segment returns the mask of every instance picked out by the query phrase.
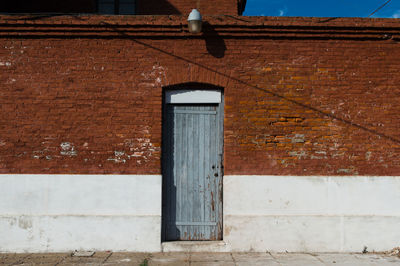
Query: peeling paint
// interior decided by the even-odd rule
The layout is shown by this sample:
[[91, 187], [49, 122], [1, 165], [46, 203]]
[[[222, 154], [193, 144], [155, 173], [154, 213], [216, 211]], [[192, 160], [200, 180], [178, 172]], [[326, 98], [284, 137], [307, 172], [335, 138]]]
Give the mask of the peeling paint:
[[9, 78], [6, 82], [6, 84], [11, 84], [16, 82], [16, 79], [12, 78]]
[[12, 65], [11, 62], [0, 62], [0, 66], [7, 66], [7, 67]]
[[76, 152], [75, 148], [72, 143], [68, 142], [62, 142], [60, 145], [61, 149], [60, 154], [66, 156], [77, 156], [77, 150]]
[[32, 228], [32, 222], [31, 218], [25, 216], [21, 216], [20, 218], [19, 216], [18, 222], [18, 226], [23, 229], [26, 229], [27, 230]]
[[290, 160], [283, 159], [282, 161], [281, 159], [281, 163], [283, 167], [287, 167], [296, 165], [293, 163], [295, 162], [293, 162]]
[[295, 134], [294, 137], [290, 138], [292, 143], [304, 143], [305, 141], [305, 135], [303, 134]]
[[9, 224], [11, 227], [15, 225], [17, 221], [18, 220], [14, 217], [10, 217], [9, 219], [8, 217], [9, 223]]
[[[134, 157], [139, 158], [141, 158], [145, 160], [145, 162], [149, 160], [152, 156], [153, 158], [154, 152], [158, 152], [158, 148], [154, 147], [154, 146], [149, 138], [138, 138], [134, 139], [125, 139], [124, 142], [124, 146], [131, 152], [126, 154], [128, 159], [130, 159]], [[137, 159], [137, 163], [139, 164], [142, 162], [138, 160]]]
[[35, 159], [39, 159], [43, 157], [44, 156], [44, 152], [40, 150], [36, 151], [31, 152], [33, 153], [32, 157]]
[[342, 173], [349, 174], [358, 175], [358, 173], [355, 169], [354, 167], [349, 167], [351, 168], [342, 168], [337, 170], [338, 175], [339, 174]]
[[113, 158], [109, 158], [106, 160], [110, 161], [114, 161], [116, 163], [126, 163], [126, 158], [123, 157], [127, 157], [127, 156], [124, 151], [114, 151], [114, 156]]
[[344, 157], [345, 156], [345, 152], [336, 152], [334, 153], [333, 153], [331, 157], [333, 158]]
[[160, 64], [155, 64], [154, 66], [153, 64], [152, 70], [148, 72], [145, 72], [141, 73], [141, 76], [145, 78], [147, 80], [151, 80], [154, 82], [152, 83], [142, 83], [145, 84], [151, 87], [159, 87], [164, 85], [166, 83], [162, 81], [167, 81], [166, 71], [164, 67], [159, 65]]
[[325, 155], [328, 154], [324, 151], [315, 151], [315, 154], [317, 155], [311, 155], [311, 157], [309, 158], [314, 159], [328, 159], [328, 156]]
[[293, 152], [289, 152], [289, 155], [297, 157], [297, 159], [303, 159], [307, 158], [307, 153], [304, 151], [291, 151]]

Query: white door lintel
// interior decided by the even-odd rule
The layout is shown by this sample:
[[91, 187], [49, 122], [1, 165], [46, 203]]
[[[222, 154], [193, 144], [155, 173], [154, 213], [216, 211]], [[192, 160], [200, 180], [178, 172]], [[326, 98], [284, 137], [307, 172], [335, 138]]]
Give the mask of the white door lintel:
[[166, 91], [165, 98], [165, 102], [168, 104], [186, 104], [197, 103], [221, 103], [221, 91], [217, 90], [169, 90], [171, 91]]

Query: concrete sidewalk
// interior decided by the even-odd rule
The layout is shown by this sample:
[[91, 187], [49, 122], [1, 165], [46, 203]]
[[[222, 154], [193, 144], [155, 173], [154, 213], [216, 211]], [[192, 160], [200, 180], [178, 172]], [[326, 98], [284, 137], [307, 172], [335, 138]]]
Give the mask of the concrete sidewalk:
[[339, 265], [347, 265], [351, 266], [360, 265], [366, 266], [373, 265], [400, 265], [400, 258], [397, 256], [390, 256], [382, 254], [350, 254], [316, 253], [318, 254], [304, 253], [149, 253], [129, 253], [97, 252], [93, 255], [88, 257], [81, 257], [73, 256], [69, 253], [21, 254], [10, 254], [0, 253], [0, 265], [90, 265], [160, 265], [222, 265], [226, 266], [235, 265]]

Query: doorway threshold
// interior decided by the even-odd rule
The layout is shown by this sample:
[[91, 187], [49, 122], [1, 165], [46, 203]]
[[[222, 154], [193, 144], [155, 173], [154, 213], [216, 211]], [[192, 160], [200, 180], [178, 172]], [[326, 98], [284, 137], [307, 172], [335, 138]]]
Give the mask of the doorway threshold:
[[168, 242], [162, 242], [162, 252], [230, 252], [230, 248], [226, 242], [222, 241], [170, 241]]

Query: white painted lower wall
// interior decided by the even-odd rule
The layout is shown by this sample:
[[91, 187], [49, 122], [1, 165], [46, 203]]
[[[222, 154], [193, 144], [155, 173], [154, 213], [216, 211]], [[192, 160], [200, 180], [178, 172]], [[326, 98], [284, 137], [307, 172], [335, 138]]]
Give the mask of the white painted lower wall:
[[400, 177], [381, 176], [377, 177], [355, 176], [236, 176], [224, 176], [224, 240], [229, 246], [231, 251], [322, 252], [361, 252], [366, 246], [369, 251], [380, 251], [389, 250], [400, 245]]
[[161, 175], [0, 175], [0, 252], [62, 252], [76, 250], [101, 250], [151, 252], [196, 249], [211, 251], [340, 252], [361, 252], [365, 245], [369, 251], [384, 251], [400, 245], [400, 177], [330, 176], [224, 176], [223, 193], [224, 233], [222, 242], [201, 246], [173, 243], [161, 245]]
[[160, 252], [161, 232], [161, 175], [0, 175], [0, 252], [58, 252], [78, 250], [103, 250], [153, 252]]

